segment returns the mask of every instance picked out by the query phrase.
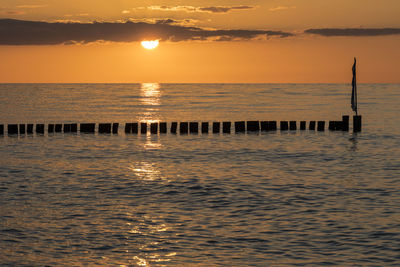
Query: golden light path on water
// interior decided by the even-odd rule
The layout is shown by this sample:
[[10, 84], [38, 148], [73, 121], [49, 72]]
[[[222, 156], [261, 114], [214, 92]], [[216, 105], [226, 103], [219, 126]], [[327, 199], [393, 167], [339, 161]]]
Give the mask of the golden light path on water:
[[[158, 123], [160, 120], [158, 116], [159, 107], [161, 104], [161, 96], [162, 96], [159, 83], [142, 83], [140, 89], [140, 100], [143, 106], [143, 113], [139, 120], [142, 123], [147, 123], [149, 128], [149, 123]], [[148, 161], [138, 161], [132, 163], [128, 168], [138, 180], [145, 182], [163, 180], [163, 176], [160, 169], [156, 165], [156, 163]], [[129, 234], [141, 234], [145, 235], [150, 234], [154, 235], [168, 230], [169, 228], [163, 223], [159, 223], [159, 218], [152, 218], [147, 215], [143, 219], [144, 221], [133, 224], [129, 223], [130, 229]], [[143, 145], [145, 150], [156, 150], [162, 148], [162, 145], [158, 137], [150, 134], [148, 131]], [[155, 262], [167, 262], [171, 260], [170, 258], [177, 254], [174, 252], [166, 255], [152, 254], [154, 255], [146, 255]], [[132, 258], [134, 264], [138, 266], [150, 266], [148, 260], [147, 261], [143, 255], [137, 255]], [[141, 250], [145, 249], [149, 246], [158, 245], [153, 243], [141, 244]], [[150, 225], [147, 221], [151, 221]]]
[[151, 123], [161, 121], [158, 117], [159, 107], [161, 104], [161, 96], [162, 96], [159, 83], [142, 83], [140, 89], [140, 100], [143, 106], [143, 112], [139, 120], [141, 122]]

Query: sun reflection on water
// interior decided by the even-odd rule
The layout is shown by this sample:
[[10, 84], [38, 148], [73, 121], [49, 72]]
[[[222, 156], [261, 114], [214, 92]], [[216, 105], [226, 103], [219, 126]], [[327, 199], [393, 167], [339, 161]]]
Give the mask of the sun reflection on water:
[[152, 123], [156, 123], [160, 121], [158, 113], [159, 113], [159, 107], [161, 104], [161, 98], [162, 94], [160, 89], [161, 87], [159, 83], [142, 83], [140, 89], [140, 100], [143, 106], [143, 112], [139, 118], [140, 122]]
[[160, 98], [161, 98], [160, 84], [158, 83], [142, 83], [141, 86], [141, 101], [146, 105], [152, 105], [157, 106], [161, 104]]
[[133, 171], [135, 176], [139, 178], [140, 180], [149, 181], [153, 181], [159, 179], [161, 175], [160, 176], [160, 171], [156, 169], [153, 163], [145, 162], [136, 162], [130, 166], [129, 169]]

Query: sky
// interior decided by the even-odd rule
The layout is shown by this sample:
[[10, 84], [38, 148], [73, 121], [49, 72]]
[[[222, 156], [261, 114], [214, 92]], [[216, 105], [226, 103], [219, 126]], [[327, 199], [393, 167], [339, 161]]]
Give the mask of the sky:
[[[165, 82], [231, 82], [302, 83], [346, 83], [351, 81], [351, 69], [353, 58], [357, 57], [359, 83], [400, 83], [400, 0], [394, 0], [235, 0], [203, 1], [187, 0], [183, 1], [105, 0], [0, 0], [0, 82]], [[139, 44], [144, 40], [159, 40], [159, 47], [148, 51]]]

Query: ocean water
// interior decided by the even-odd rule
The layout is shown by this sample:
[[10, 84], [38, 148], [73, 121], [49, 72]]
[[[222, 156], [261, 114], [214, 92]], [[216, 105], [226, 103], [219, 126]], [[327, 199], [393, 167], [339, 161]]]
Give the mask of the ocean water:
[[[79, 134], [57, 134], [10, 136], [0, 136], [0, 266], [313, 266], [400, 266], [400, 85], [386, 84], [359, 84], [359, 111], [363, 118], [362, 133], [297, 131], [257, 133], [253, 134], [125, 135], [121, 125], [119, 135]], [[340, 120], [342, 115], [351, 115], [350, 102], [351, 87], [347, 84], [0, 84], [0, 124], [17, 123], [57, 123], [161, 121], [200, 121], [278, 120]]]

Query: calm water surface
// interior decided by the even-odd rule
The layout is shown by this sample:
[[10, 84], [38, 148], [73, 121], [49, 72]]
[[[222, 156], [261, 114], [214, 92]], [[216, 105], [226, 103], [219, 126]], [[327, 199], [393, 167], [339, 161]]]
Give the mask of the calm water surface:
[[[87, 265], [124, 266], [346, 266], [400, 266], [400, 85], [362, 84], [359, 88], [360, 112], [363, 116], [363, 132], [355, 135], [350, 132], [325, 132], [293, 131], [255, 134], [201, 135], [125, 135], [121, 126], [119, 135], [51, 134], [0, 137], [0, 266], [74, 266]], [[158, 121], [316, 120], [340, 120], [343, 114], [350, 114], [350, 86], [342, 84], [2, 84], [0, 88], [0, 124], [17, 123], [117, 122]]]

